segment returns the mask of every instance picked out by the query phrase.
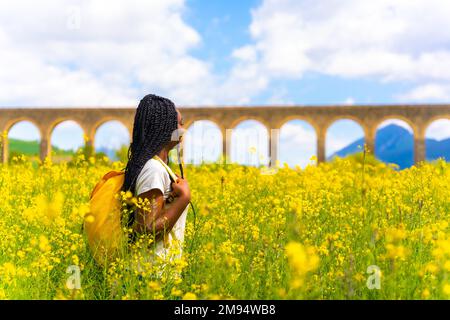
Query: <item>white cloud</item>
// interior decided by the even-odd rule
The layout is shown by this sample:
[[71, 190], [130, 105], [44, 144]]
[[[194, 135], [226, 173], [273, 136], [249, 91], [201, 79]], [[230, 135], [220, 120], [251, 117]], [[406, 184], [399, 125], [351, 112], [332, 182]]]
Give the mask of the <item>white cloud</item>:
[[51, 145], [66, 150], [75, 150], [84, 145], [84, 133], [82, 129], [77, 122], [71, 120], [67, 120], [60, 123], [53, 129], [51, 136]]
[[362, 127], [358, 123], [353, 120], [349, 119], [343, 119], [335, 121], [327, 130], [326, 137], [326, 156], [328, 157], [333, 153], [347, 146], [357, 140], [364, 137], [364, 132]]
[[399, 94], [396, 98], [400, 101], [419, 101], [423, 102], [440, 101], [445, 101], [450, 99], [450, 84], [442, 84], [434, 83], [432, 84], [427, 84], [416, 87], [409, 91], [405, 93]]
[[[266, 84], [259, 89], [264, 90], [271, 80], [278, 78], [301, 78], [305, 72], [313, 72], [345, 78], [369, 78], [385, 82], [399, 81], [415, 83], [434, 82], [450, 84], [450, 33], [446, 31], [450, 29], [450, 2], [446, 0], [380, 0], [376, 1], [340, 0], [315, 1], [311, 0], [264, 0], [261, 5], [252, 11], [252, 20], [250, 31], [253, 42], [235, 50], [233, 56], [239, 60], [241, 70], [251, 66], [255, 78], [266, 76]], [[401, 97], [405, 100], [421, 100], [429, 96], [449, 99], [447, 88], [444, 92], [435, 90], [428, 94], [406, 94]]]
[[256, 54], [256, 50], [253, 46], [249, 45], [245, 46], [244, 46], [237, 49], [232, 52], [232, 56], [237, 59], [244, 61], [248, 61], [253, 62], [255, 61], [257, 57]]
[[206, 63], [191, 56], [188, 51], [201, 42], [200, 35], [183, 21], [184, 0], [130, 1], [61, 1], [43, 0], [36, 6], [32, 0], [19, 0], [12, 2], [0, 2], [0, 101], [2, 105], [135, 105], [143, 94], [153, 92], [168, 95], [176, 101], [188, 103], [198, 100], [207, 89], [206, 80], [210, 78], [209, 67]]
[[[134, 106], [144, 94], [152, 92], [168, 96], [181, 105], [248, 104], [256, 96], [267, 90], [274, 79], [300, 79], [307, 71], [346, 78], [359, 78], [370, 77], [383, 82], [409, 81], [418, 87], [409, 92], [397, 94], [397, 98], [402, 101], [444, 100], [450, 96], [450, 32], [450, 2], [446, 0], [380, 0], [376, 1], [340, 0], [265, 0], [252, 11], [252, 20], [249, 30], [252, 41], [232, 51], [233, 64], [229, 71], [219, 75], [212, 72], [214, 66], [192, 55], [191, 50], [202, 44], [202, 36], [183, 19], [185, 0], [134, 0], [128, 1], [42, 0], [37, 7], [32, 0], [0, 1], [0, 105], [39, 105], [51, 106], [72, 105], [112, 106], [127, 105]], [[270, 103], [290, 103], [286, 93], [281, 89], [268, 99]], [[223, 23], [216, 19], [215, 24]]]
[[441, 140], [450, 138], [450, 120], [448, 119], [440, 119], [435, 121], [430, 124], [426, 131], [426, 137], [428, 138], [432, 138], [436, 140]]
[[16, 123], [9, 129], [8, 136], [10, 138], [23, 140], [28, 141], [33, 141], [40, 140], [40, 134], [39, 130], [35, 125], [28, 121], [20, 121]]
[[279, 156], [279, 159], [281, 163], [287, 162], [292, 167], [297, 164], [303, 167], [310, 163], [311, 156], [316, 155], [317, 145], [316, 134], [312, 126], [303, 121], [297, 120], [293, 120], [283, 125], [280, 131]]
[[94, 145], [96, 149], [103, 148], [118, 150], [124, 145], [128, 145], [130, 142], [130, 135], [128, 130], [122, 123], [118, 121], [112, 120], [113, 121], [108, 121], [102, 124], [96, 131]]
[[316, 141], [316, 133], [312, 127], [308, 127], [302, 126], [296, 123], [289, 123], [289, 122], [282, 126], [280, 133], [280, 140], [284, 143], [291, 145], [297, 145], [299, 146], [307, 144], [315, 145]]
[[344, 104], [347, 105], [354, 105], [355, 103], [355, 99], [352, 97], [348, 97], [348, 98], [344, 100]]
[[0, 2], [0, 106], [135, 106], [143, 95], [151, 92], [170, 97], [178, 105], [249, 104], [252, 97], [268, 87], [269, 78], [260, 71], [258, 64], [248, 63], [257, 58], [252, 47], [236, 50], [232, 55], [235, 60], [234, 68], [223, 74], [214, 74], [211, 63], [192, 56], [191, 51], [202, 43], [201, 35], [183, 20], [186, 0], [155, 0], [109, 1], [67, 0], [63, 1], [47, 0], [40, 1], [37, 7], [32, 0], [20, 0], [12, 2]]
[[337, 136], [329, 135], [331, 136], [327, 137], [326, 144], [326, 157], [330, 156], [335, 152], [340, 150], [347, 146], [351, 143], [355, 141], [356, 139], [340, 137], [335, 137]]
[[268, 98], [267, 103], [271, 105], [295, 105], [294, 101], [288, 98], [290, 93], [288, 89], [282, 86], [277, 87], [271, 88], [273, 92], [273, 94]]

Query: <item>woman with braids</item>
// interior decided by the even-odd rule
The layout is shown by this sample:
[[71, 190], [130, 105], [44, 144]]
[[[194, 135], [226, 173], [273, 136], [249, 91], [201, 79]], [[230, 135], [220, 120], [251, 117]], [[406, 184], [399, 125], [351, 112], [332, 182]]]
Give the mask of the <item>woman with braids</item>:
[[[181, 246], [183, 242], [186, 217], [190, 200], [190, 190], [186, 180], [177, 175], [177, 181], [171, 182], [170, 177], [165, 167], [160, 160], [167, 164], [169, 160], [168, 154], [182, 139], [173, 139], [174, 133], [179, 133], [182, 129], [183, 122], [181, 114], [176, 108], [173, 102], [165, 98], [149, 94], [140, 101], [135, 115], [132, 139], [128, 152], [128, 161], [125, 171], [125, 178], [122, 190], [131, 192], [144, 200], [148, 198], [150, 205], [136, 210], [128, 221], [128, 225], [132, 228], [134, 235], [145, 234], [152, 234], [155, 238], [154, 246], [157, 255], [167, 255], [167, 243], [171, 243], [176, 237], [180, 244], [178, 256], [181, 256]], [[166, 205], [171, 201], [170, 206]]]

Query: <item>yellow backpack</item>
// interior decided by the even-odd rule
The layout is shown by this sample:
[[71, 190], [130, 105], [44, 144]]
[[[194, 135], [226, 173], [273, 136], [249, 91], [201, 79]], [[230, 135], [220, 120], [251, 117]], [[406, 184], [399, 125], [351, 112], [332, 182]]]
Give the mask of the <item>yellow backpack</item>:
[[[124, 181], [125, 174], [124, 171], [110, 171], [102, 177], [102, 178], [95, 186], [90, 196], [90, 211], [87, 218], [85, 219], [83, 228], [86, 235], [91, 252], [97, 263], [104, 266], [122, 253], [128, 240], [122, 227], [121, 218], [121, 200], [115, 196], [121, 191]], [[173, 172], [156, 154], [153, 159], [157, 160], [165, 167], [173, 181], [177, 181], [177, 177]]]

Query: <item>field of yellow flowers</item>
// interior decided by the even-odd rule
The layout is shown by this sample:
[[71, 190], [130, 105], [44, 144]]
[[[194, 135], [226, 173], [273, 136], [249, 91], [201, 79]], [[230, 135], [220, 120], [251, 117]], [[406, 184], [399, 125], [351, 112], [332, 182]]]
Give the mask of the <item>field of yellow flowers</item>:
[[[450, 298], [450, 165], [442, 160], [399, 171], [369, 158], [353, 157], [301, 168], [282, 167], [274, 174], [265, 174], [258, 168], [249, 166], [212, 164], [185, 167], [197, 215], [194, 228], [194, 215], [189, 211], [183, 257], [168, 263], [161, 274], [151, 269], [130, 268], [130, 261], [118, 260], [107, 268], [98, 267], [91, 257], [81, 227], [84, 219], [89, 216], [88, 197], [95, 183], [110, 169], [123, 169], [123, 162], [111, 164], [105, 161], [79, 157], [72, 163], [51, 164], [50, 160], [36, 166], [21, 156], [0, 168], [0, 298], [7, 299], [299, 299], [444, 299]], [[138, 259], [140, 254], [136, 249], [131, 259]]]

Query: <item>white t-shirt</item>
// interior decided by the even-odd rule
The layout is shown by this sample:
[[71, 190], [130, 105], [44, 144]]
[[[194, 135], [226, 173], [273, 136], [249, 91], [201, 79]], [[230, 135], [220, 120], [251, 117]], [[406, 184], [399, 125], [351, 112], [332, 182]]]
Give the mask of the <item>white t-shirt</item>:
[[[135, 190], [135, 195], [139, 196], [141, 194], [155, 188], [160, 190], [163, 194], [164, 200], [166, 200], [172, 190], [170, 177], [165, 167], [157, 160], [151, 158], [146, 163], [137, 178]], [[179, 249], [179, 254], [173, 255], [170, 260], [174, 257], [181, 257], [182, 247], [184, 239], [185, 228], [188, 205], [186, 207], [168, 235], [168, 239], [169, 247], [164, 245], [162, 239], [155, 244], [155, 253], [164, 259], [169, 253], [169, 248], [174, 242], [175, 237], [179, 244], [178, 251]]]

